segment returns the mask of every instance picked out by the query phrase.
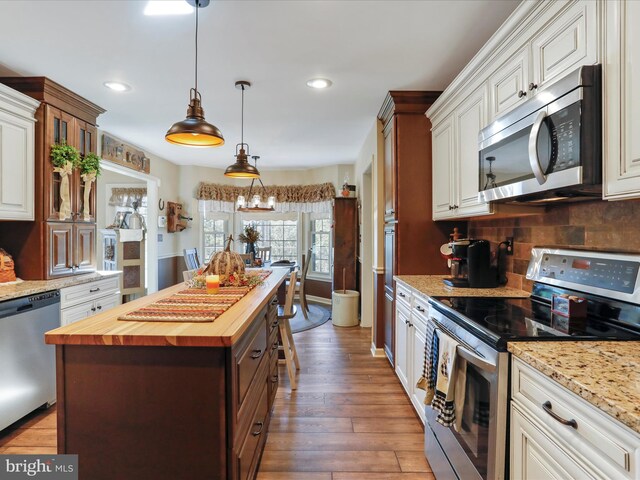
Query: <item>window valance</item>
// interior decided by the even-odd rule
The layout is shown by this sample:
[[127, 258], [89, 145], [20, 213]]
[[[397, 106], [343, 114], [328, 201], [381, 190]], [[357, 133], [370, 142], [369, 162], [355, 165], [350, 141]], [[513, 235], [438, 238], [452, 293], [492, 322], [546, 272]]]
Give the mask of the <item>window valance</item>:
[[[277, 203], [310, 203], [332, 201], [336, 194], [334, 185], [329, 182], [320, 184], [306, 185], [265, 186], [265, 191], [264, 196], [274, 196]], [[247, 197], [249, 193], [249, 186], [236, 186], [201, 182], [198, 187], [196, 197], [199, 200], [210, 200], [228, 202], [235, 202], [239, 195], [243, 195]], [[261, 188], [254, 185], [254, 193], [262, 193]]]
[[[306, 185], [265, 186], [264, 193], [260, 186], [254, 186], [254, 193], [262, 194], [264, 202], [268, 196], [274, 196], [276, 200], [276, 212], [290, 212], [294, 211], [305, 212], [331, 212], [331, 203], [336, 194], [334, 185], [329, 182], [320, 184]], [[231, 213], [235, 211], [235, 203], [239, 194], [248, 197], [250, 187], [208, 183], [202, 182], [197, 186], [196, 197], [199, 201], [201, 211], [218, 211]]]
[[113, 206], [128, 207], [132, 207], [133, 202], [137, 201], [140, 206], [143, 198], [147, 196], [147, 189], [138, 187], [124, 188], [118, 187], [111, 189], [111, 196], [109, 200], [109, 205]]

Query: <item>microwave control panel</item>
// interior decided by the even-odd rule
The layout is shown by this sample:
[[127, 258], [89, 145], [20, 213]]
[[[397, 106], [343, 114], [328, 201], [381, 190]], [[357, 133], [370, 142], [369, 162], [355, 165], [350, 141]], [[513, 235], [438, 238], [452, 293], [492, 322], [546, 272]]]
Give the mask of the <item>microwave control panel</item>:
[[560, 280], [582, 285], [600, 288], [628, 294], [634, 292], [640, 266], [640, 262], [605, 258], [592, 258], [584, 256], [549, 253], [545, 253], [542, 258], [539, 272], [540, 277]]

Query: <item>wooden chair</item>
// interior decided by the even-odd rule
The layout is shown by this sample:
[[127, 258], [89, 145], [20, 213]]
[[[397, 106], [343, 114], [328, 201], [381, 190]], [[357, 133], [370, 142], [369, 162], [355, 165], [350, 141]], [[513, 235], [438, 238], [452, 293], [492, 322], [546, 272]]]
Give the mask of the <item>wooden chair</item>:
[[261, 259], [263, 264], [271, 261], [271, 248], [270, 246], [268, 247], [258, 247], [257, 250], [257, 254], [256, 258], [260, 258]]
[[246, 266], [251, 267], [254, 265], [254, 257], [253, 253], [250, 253], [244, 254], [241, 253], [239, 254]]
[[308, 314], [309, 308], [306, 298], [306, 281], [307, 275], [311, 261], [312, 250], [313, 249], [309, 248], [307, 253], [306, 260], [303, 254], [303, 262], [300, 280], [296, 286], [296, 292], [298, 295], [303, 314], [305, 319], [309, 320]]
[[197, 249], [193, 248], [194, 249], [184, 249], [183, 252], [185, 263], [188, 270], [194, 270], [200, 267], [200, 263], [198, 258]]
[[285, 362], [292, 390], [297, 390], [297, 384], [295, 376], [300, 367], [298, 357], [290, 326], [289, 319], [295, 317], [297, 310], [293, 302], [295, 291], [297, 271], [291, 273], [284, 306], [278, 306], [277, 316], [281, 343], [279, 350], [284, 350]]

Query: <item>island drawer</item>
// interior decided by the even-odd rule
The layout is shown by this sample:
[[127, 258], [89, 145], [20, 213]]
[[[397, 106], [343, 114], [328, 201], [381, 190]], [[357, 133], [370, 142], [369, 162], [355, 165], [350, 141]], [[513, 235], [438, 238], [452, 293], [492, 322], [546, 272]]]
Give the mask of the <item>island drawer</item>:
[[235, 353], [235, 369], [238, 412], [242, 407], [243, 403], [246, 399], [249, 388], [264, 356], [268, 355], [267, 332], [264, 321], [265, 316], [265, 312], [261, 312], [252, 325], [250, 331], [246, 334], [247, 340], [241, 343]]
[[237, 455], [237, 466], [236, 470], [239, 475], [238, 479], [245, 480], [254, 478], [257, 469], [257, 465], [260, 455], [261, 447], [264, 443], [267, 431], [269, 418], [268, 417], [269, 408], [268, 403], [268, 389], [266, 384], [263, 384], [259, 402], [255, 409], [251, 424], [245, 438]]

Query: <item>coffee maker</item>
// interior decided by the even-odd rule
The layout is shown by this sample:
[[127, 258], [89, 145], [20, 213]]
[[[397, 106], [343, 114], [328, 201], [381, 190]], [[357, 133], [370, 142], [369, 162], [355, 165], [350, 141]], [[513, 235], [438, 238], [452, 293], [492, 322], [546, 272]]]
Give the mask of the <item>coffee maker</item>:
[[451, 241], [451, 248], [452, 253], [451, 264], [451, 277], [442, 280], [448, 286], [467, 288], [494, 288], [498, 286], [499, 280], [497, 267], [491, 265], [491, 255], [490, 242], [487, 240], [478, 240], [463, 239]]

